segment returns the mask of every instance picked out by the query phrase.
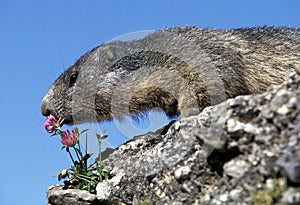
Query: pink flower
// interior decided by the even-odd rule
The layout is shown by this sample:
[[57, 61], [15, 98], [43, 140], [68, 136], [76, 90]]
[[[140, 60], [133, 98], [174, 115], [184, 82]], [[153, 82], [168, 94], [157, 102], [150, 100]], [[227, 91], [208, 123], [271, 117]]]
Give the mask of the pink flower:
[[72, 133], [71, 135], [69, 130], [62, 132], [61, 135], [61, 143], [66, 147], [72, 147], [76, 144], [78, 139], [77, 136], [76, 132], [73, 130], [72, 129]]
[[63, 119], [61, 118], [60, 118], [57, 120], [53, 115], [49, 115], [51, 116], [48, 116], [44, 123], [44, 126], [47, 132], [49, 133], [53, 133], [55, 131], [60, 129], [63, 123]]

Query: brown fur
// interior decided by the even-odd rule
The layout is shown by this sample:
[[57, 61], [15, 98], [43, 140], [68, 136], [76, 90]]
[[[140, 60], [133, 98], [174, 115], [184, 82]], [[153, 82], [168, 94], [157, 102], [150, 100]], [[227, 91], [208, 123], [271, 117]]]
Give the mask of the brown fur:
[[263, 27], [228, 30], [200, 29], [193, 27], [179, 27], [157, 31], [139, 40], [124, 42], [117, 41], [101, 45], [93, 49], [78, 60], [57, 79], [44, 98], [41, 107], [42, 114], [46, 116], [51, 114], [57, 117], [64, 117], [69, 124], [96, 121], [109, 120], [113, 118], [119, 118], [125, 115], [135, 116], [152, 109], [163, 109], [169, 116], [178, 115], [188, 115], [195, 112], [199, 112], [207, 106], [219, 103], [228, 98], [247, 94], [260, 93], [266, 90], [269, 85], [281, 83], [287, 74], [300, 66], [300, 29]]

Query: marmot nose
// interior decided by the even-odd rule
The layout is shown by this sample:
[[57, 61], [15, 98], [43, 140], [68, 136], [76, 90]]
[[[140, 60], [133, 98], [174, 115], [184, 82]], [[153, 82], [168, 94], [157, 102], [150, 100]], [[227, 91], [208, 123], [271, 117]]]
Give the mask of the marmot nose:
[[41, 114], [44, 116], [48, 116], [52, 113], [51, 112], [48, 108], [47, 110], [47, 103], [48, 105], [47, 101], [43, 100], [40, 107]]

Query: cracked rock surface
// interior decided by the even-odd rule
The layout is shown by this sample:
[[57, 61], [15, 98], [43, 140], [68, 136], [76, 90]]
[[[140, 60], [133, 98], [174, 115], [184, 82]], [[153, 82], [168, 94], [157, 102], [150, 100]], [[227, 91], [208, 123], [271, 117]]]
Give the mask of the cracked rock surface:
[[300, 76], [296, 73], [291, 73], [283, 84], [270, 87], [265, 93], [258, 95], [240, 96], [226, 101], [218, 105], [206, 108], [198, 115], [185, 118], [181, 118], [156, 132], [136, 137], [117, 148], [103, 163], [110, 169], [111, 178], [97, 185], [97, 196], [75, 189], [64, 190], [59, 186], [48, 188], [47, 193], [48, 205], [71, 204], [136, 204], [144, 202], [146, 204], [168, 204], [259, 204], [260, 193], [272, 193], [267, 190], [279, 190], [276, 196], [270, 194], [264, 197], [274, 204], [300, 204], [300, 198], [300, 107]]

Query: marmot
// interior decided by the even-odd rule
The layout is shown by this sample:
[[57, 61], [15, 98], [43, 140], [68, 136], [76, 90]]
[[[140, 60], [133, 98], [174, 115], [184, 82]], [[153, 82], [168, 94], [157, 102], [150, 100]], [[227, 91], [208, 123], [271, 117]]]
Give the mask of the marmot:
[[264, 92], [270, 84], [280, 84], [285, 78], [286, 74], [300, 66], [300, 29], [290, 28], [259, 27], [228, 30], [202, 29], [187, 26], [163, 29], [152, 33], [141, 39], [129, 41], [113, 41], [96, 47], [82, 56], [56, 80], [44, 98], [41, 105], [41, 113], [45, 116], [52, 115], [64, 118], [66, 124], [76, 124], [86, 122], [108, 120], [115, 118], [120, 118], [125, 115], [136, 116], [152, 109], [162, 109], [168, 116], [181, 115], [189, 115], [195, 112], [199, 112], [207, 106], [216, 104], [236, 96]]

